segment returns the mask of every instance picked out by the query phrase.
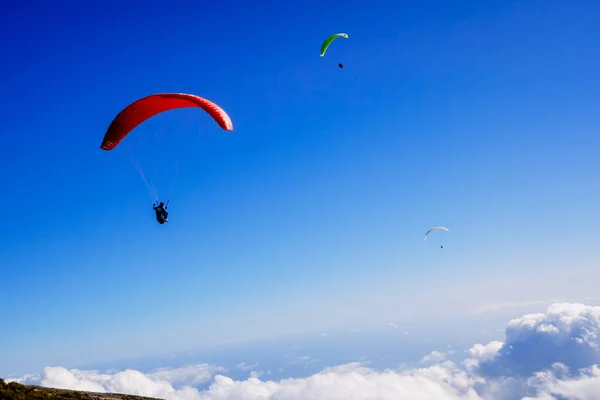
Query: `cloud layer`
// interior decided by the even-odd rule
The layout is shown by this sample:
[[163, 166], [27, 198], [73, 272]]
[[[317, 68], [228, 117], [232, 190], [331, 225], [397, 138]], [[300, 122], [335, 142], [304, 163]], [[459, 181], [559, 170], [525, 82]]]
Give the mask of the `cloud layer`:
[[[496, 341], [485, 344], [475, 343], [464, 355], [463, 361], [448, 361], [448, 353], [436, 351], [424, 356], [419, 366], [393, 370], [376, 370], [368, 367], [368, 361], [350, 363], [329, 368], [308, 377], [284, 379], [278, 381], [268, 380], [269, 371], [261, 371], [258, 364], [249, 365], [242, 363], [236, 367], [250, 373], [246, 380], [235, 380], [228, 377], [226, 369], [206, 364], [199, 364], [176, 368], [164, 368], [145, 373], [134, 370], [110, 372], [70, 370], [60, 367], [48, 367], [39, 375], [29, 375], [16, 380], [22, 383], [61, 388], [102, 392], [115, 392], [156, 397], [172, 400], [276, 400], [302, 400], [325, 399], [337, 400], [398, 399], [467, 399], [506, 400], [510, 399], [545, 400], [574, 399], [587, 400], [600, 399], [600, 308], [574, 303], [557, 303], [549, 306], [545, 313], [528, 314], [509, 322], [506, 328], [504, 342]], [[206, 389], [198, 388], [209, 383]]]

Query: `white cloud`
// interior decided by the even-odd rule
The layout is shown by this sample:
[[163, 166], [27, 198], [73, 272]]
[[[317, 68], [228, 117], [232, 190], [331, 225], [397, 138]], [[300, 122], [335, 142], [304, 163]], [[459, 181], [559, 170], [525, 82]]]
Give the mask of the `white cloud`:
[[527, 397], [522, 400], [558, 400], [557, 396], [565, 397], [576, 400], [593, 400], [598, 399], [600, 392], [600, 369], [596, 364], [594, 366], [581, 370], [579, 376], [572, 379], [567, 378], [563, 379], [557, 378], [554, 374], [546, 372], [537, 373], [532, 379], [532, 383], [538, 386], [540, 390], [535, 397]]
[[[600, 308], [577, 304], [557, 303], [549, 306], [544, 313], [528, 314], [507, 323], [505, 342], [495, 341], [485, 344], [476, 344], [467, 351], [467, 357], [461, 364], [446, 360], [446, 354], [435, 350], [422, 360], [431, 364], [424, 368], [408, 368], [376, 370], [358, 362], [330, 367], [308, 377], [273, 380], [260, 380], [266, 376], [260, 371], [251, 373], [246, 380], [235, 380], [222, 374], [223, 370], [211, 365], [201, 364], [174, 369], [164, 368], [145, 374], [132, 370], [111, 373], [94, 371], [69, 370], [58, 367], [46, 368], [41, 376], [29, 375], [19, 380], [23, 383], [30, 383], [56, 387], [103, 392], [118, 392], [164, 398], [170, 400], [297, 400], [328, 399], [335, 400], [400, 399], [424, 399], [502, 400], [517, 399], [540, 400], [577, 399], [586, 400], [597, 399], [600, 392], [600, 322]], [[198, 385], [211, 381], [209, 388], [201, 390]], [[292, 361], [308, 362], [310, 357], [300, 357]], [[248, 365], [240, 362], [238, 368], [247, 369]]]
[[249, 365], [245, 362], [241, 362], [236, 365], [236, 368], [243, 370], [250, 370], [257, 367], [258, 366], [258, 362], [257, 362], [253, 364]]
[[514, 376], [525, 377], [549, 367], [553, 364], [559, 362], [577, 370], [600, 362], [600, 354], [598, 350], [600, 343], [600, 307], [593, 307], [575, 303], [558, 303], [548, 306], [546, 313], [528, 314], [522, 317], [509, 321], [506, 330], [506, 341], [492, 359], [479, 362], [481, 373], [494, 376]]
[[251, 371], [250, 373], [250, 377], [255, 378], [259, 378], [266, 374], [262, 371]]
[[432, 351], [432, 352], [424, 357], [421, 361], [423, 363], [434, 362], [438, 362], [442, 361], [446, 359], [446, 354], [442, 352], [436, 351]]
[[499, 341], [493, 341], [485, 345], [479, 344], [475, 344], [468, 352], [472, 358], [465, 361], [472, 361], [478, 365], [482, 361], [488, 361], [494, 358], [498, 352], [502, 347], [504, 343]]
[[[206, 364], [197, 364], [195, 365], [190, 365], [177, 368], [161, 368], [155, 370], [148, 375], [151, 379], [167, 381], [174, 385], [187, 385], [196, 386], [204, 383], [210, 380], [216, 372], [222, 372], [226, 370], [220, 367], [216, 367]], [[257, 365], [254, 365], [249, 368], [255, 367]]]
[[215, 376], [212, 385], [204, 392], [190, 386], [184, 386], [177, 389], [173, 385], [150, 374], [145, 375], [138, 371], [126, 370], [112, 375], [102, 374], [95, 371], [69, 371], [60, 367], [46, 368], [39, 382], [26, 382], [61, 388], [102, 392], [114, 392], [164, 398], [171, 400], [220, 400], [224, 399], [239, 400], [245, 399], [256, 400], [276, 399], [281, 400], [326, 398], [331, 400], [344, 399], [350, 400], [369, 399], [393, 400], [404, 394], [412, 399], [481, 399], [475, 392], [466, 373], [452, 363], [441, 364], [426, 368], [401, 371], [375, 371], [365, 367], [359, 363], [352, 363], [325, 369], [319, 373], [306, 378], [294, 379], [286, 379], [279, 382], [269, 381], [261, 381], [257, 373], [242, 381], [237, 381], [222, 375]]
[[[192, 387], [210, 380], [216, 371], [220, 371], [224, 369], [202, 364], [175, 368], [161, 368], [146, 374], [136, 370], [129, 369], [114, 373], [101, 373], [97, 371], [83, 371], [75, 369], [68, 370], [61, 367], [46, 367], [41, 375], [28, 375], [22, 378], [13, 380], [23, 384], [31, 384], [49, 387], [96, 392], [111, 392], [172, 399], [193, 399], [198, 397], [189, 397], [191, 393], [197, 395], [198, 391]], [[180, 389], [174, 388], [181, 385]]]
[[223, 376], [217, 376], [214, 383], [205, 393], [205, 399], [215, 400], [228, 399], [234, 400], [275, 399], [285, 400], [300, 399], [323, 399], [340, 400], [377, 399], [386, 400], [397, 399], [402, 396], [413, 399], [480, 399], [471, 387], [465, 373], [452, 364], [434, 366], [424, 369], [417, 369], [398, 372], [389, 370], [377, 372], [358, 363], [353, 363], [328, 369], [307, 378], [283, 380], [279, 382], [268, 381], [264, 382], [251, 378], [245, 381], [235, 381]]

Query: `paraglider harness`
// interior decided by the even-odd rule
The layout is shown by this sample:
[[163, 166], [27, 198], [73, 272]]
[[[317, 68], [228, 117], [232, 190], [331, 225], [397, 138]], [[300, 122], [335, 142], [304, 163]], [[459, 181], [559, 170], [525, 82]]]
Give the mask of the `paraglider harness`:
[[157, 205], [158, 200], [156, 200], [153, 206], [153, 208], [156, 212], [156, 217], [157, 221], [161, 224], [165, 224], [163, 223], [168, 222], [168, 214], [167, 210], [168, 206], [170, 200], [167, 200], [166, 204], [162, 202], [161, 203]]

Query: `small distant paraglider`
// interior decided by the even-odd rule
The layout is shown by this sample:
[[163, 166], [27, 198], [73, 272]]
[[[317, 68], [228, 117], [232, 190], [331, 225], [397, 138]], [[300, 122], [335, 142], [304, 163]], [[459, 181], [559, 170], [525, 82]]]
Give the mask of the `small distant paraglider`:
[[424, 237], [424, 240], [426, 240], [428, 235], [433, 231], [436, 230], [442, 230], [449, 231], [449, 229], [445, 227], [441, 226], [437, 226], [433, 227], [427, 231]]
[[[343, 37], [344, 39], [348, 39], [348, 35], [345, 33], [339, 33], [332, 35], [325, 39], [323, 43], [322, 43], [320, 55], [322, 57], [324, 56], [331, 43], [336, 39], [340, 37]], [[343, 68], [343, 64], [339, 62], [338, 66], [339, 68]]]
[[[441, 226], [436, 226], [434, 227], [433, 227], [426, 232], [424, 236], [424, 241], [425, 241], [430, 233], [435, 230], [440, 230], [449, 231], [449, 229], [445, 227]], [[441, 245], [440, 248], [443, 249], [443, 245]]]

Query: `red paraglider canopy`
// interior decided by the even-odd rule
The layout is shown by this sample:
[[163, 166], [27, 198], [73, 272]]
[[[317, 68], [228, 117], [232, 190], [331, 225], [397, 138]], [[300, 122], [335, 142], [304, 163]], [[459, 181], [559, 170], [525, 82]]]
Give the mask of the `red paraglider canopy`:
[[217, 105], [205, 99], [195, 95], [175, 93], [165, 93], [163, 94], [154, 94], [138, 100], [134, 102], [121, 111], [110, 124], [104, 137], [101, 145], [101, 149], [108, 151], [113, 149], [123, 140], [125, 136], [141, 123], [155, 115], [165, 111], [179, 108], [194, 107], [200, 108], [207, 112], [219, 125], [223, 129], [229, 131], [233, 131], [233, 125], [231, 119], [224, 110]]

